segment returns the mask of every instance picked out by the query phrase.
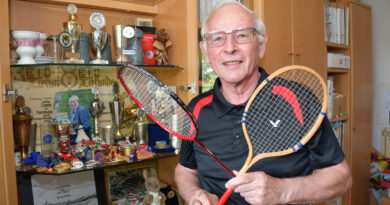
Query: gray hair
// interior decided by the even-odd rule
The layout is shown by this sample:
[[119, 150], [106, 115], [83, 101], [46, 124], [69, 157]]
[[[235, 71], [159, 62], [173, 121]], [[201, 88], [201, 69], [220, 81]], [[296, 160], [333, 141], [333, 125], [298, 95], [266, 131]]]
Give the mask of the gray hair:
[[211, 16], [218, 10], [222, 7], [226, 5], [231, 4], [237, 5], [239, 6], [246, 11], [252, 16], [255, 21], [256, 27], [256, 29], [259, 33], [259, 39], [262, 40], [261, 35], [262, 33], [263, 35], [266, 31], [265, 26], [263, 22], [258, 16], [255, 12], [249, 9], [244, 5], [236, 0], [220, 0], [213, 8], [210, 13], [206, 16], [205, 20], [202, 22], [201, 35], [203, 40], [204, 40], [207, 29], [208, 22]]
[[70, 101], [74, 101], [74, 100], [78, 102], [79, 102], [79, 97], [77, 95], [73, 95], [68, 99], [69, 103]]

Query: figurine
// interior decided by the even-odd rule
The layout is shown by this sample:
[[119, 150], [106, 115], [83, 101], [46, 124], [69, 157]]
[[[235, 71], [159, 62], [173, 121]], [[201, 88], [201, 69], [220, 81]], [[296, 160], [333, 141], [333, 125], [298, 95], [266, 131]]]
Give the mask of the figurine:
[[160, 186], [158, 177], [154, 168], [146, 168], [144, 169], [143, 170], [143, 176], [145, 180], [145, 186], [147, 191], [144, 199], [142, 204], [145, 205], [165, 205], [166, 196], [161, 192], [160, 191]]
[[155, 53], [155, 60], [157, 65], [168, 65], [168, 54], [167, 50], [171, 45], [172, 47], [172, 43], [169, 39], [169, 37], [166, 30], [164, 29], [160, 29], [156, 31], [155, 40], [153, 44], [153, 45], [155, 48], [154, 55]]

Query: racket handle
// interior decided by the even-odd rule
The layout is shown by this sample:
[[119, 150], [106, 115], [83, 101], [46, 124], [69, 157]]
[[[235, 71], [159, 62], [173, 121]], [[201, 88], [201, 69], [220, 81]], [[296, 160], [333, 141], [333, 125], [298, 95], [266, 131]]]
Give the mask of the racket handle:
[[217, 205], [224, 205], [230, 196], [233, 192], [235, 190], [232, 188], [230, 188], [226, 190], [217, 203]]
[[232, 171], [228, 168], [213, 154], [199, 141], [195, 138], [194, 141], [207, 153], [227, 172], [233, 177], [235, 177], [235, 176]]

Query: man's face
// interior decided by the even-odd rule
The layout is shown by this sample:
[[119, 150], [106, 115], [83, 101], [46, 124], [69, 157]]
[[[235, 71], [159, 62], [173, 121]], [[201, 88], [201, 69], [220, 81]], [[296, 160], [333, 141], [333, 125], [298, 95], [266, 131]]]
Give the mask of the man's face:
[[[240, 44], [233, 39], [232, 34], [227, 34], [227, 35], [224, 45], [217, 47], [212, 47], [208, 46], [205, 49], [203, 42], [201, 42], [201, 48], [208, 62], [212, 67], [223, 83], [235, 85], [239, 84], [250, 78], [256, 72], [260, 60], [264, 53], [267, 36], [265, 34], [261, 37], [264, 39], [260, 42], [257, 33], [250, 43]], [[228, 31], [241, 28], [255, 28], [256, 26], [254, 19], [251, 15], [237, 5], [225, 5], [216, 12], [209, 20], [207, 28], [207, 32], [222, 31]]]
[[73, 99], [71, 100], [69, 100], [69, 105], [72, 110], [72, 111], [76, 111], [75, 110], [78, 106], [78, 101]]

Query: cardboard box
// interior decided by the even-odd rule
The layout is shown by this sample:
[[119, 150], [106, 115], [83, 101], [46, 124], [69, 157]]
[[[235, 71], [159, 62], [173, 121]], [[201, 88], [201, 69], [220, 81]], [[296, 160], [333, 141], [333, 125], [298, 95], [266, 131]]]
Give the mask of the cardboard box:
[[338, 96], [333, 98], [332, 114], [332, 118], [338, 117], [342, 116], [340, 114], [346, 113], [346, 100], [344, 96]]

